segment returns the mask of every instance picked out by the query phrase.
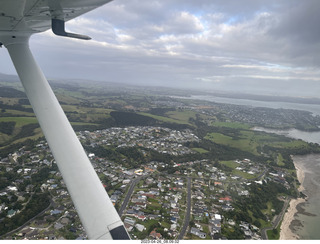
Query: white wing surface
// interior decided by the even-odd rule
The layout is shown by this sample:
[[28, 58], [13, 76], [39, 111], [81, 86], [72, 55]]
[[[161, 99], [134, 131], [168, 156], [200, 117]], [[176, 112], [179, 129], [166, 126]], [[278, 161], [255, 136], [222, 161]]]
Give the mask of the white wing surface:
[[112, 0], [0, 0], [0, 31], [16, 31], [33, 33], [45, 31], [51, 28], [51, 19], [58, 18], [67, 21], [79, 16], [96, 8], [111, 1]]
[[54, 32], [59, 35], [83, 39], [88, 39], [86, 36], [65, 32], [64, 23], [71, 19], [111, 1], [109, 0], [0, 0], [0, 41], [8, 50], [27, 95], [59, 168], [89, 239], [130, 239], [118, 214], [108, 196], [77, 137], [45, 77], [33, 57], [28, 44], [29, 38], [32, 34], [46, 30], [52, 27]]

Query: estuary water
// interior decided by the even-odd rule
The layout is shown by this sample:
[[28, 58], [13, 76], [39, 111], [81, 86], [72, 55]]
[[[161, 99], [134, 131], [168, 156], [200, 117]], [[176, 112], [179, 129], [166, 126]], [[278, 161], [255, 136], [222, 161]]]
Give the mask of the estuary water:
[[273, 133], [296, 139], [300, 139], [307, 142], [317, 143], [320, 144], [320, 131], [314, 132], [308, 132], [295, 129], [283, 130], [270, 129], [261, 127], [254, 127], [253, 129], [257, 131], [263, 131], [269, 133]]
[[[311, 155], [297, 156], [293, 157], [294, 164], [303, 170], [305, 176], [302, 185], [304, 189], [303, 192], [307, 197], [307, 201], [297, 205], [297, 212], [294, 216], [294, 220], [290, 223], [290, 228], [292, 232], [298, 235], [300, 240], [320, 240], [320, 158], [320, 154], [309, 154]], [[191, 96], [191, 99], [203, 100], [221, 103], [240, 105], [246, 105], [256, 107], [278, 108], [304, 110], [311, 112], [315, 115], [320, 115], [320, 105], [278, 102], [260, 101], [243, 99], [239, 99], [205, 96]], [[275, 130], [258, 127], [253, 129], [270, 133], [274, 133], [292, 138], [299, 139], [309, 142], [320, 144], [320, 132], [306, 132], [295, 129], [285, 130]]]
[[244, 105], [256, 107], [264, 107], [278, 109], [278, 108], [289, 109], [302, 110], [311, 112], [315, 115], [320, 115], [320, 105], [314, 104], [303, 104], [295, 103], [283, 102], [261, 101], [245, 99], [241, 99], [222, 97], [213, 96], [201, 95], [192, 95], [191, 97], [187, 97], [187, 99], [192, 99], [209, 101], [219, 103], [224, 103], [238, 105]]

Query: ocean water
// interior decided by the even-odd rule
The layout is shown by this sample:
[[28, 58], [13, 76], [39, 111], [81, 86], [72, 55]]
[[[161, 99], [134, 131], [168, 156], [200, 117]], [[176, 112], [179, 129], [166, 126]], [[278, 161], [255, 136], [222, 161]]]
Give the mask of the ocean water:
[[[291, 223], [290, 228], [293, 228], [293, 232], [297, 234], [301, 240], [320, 240], [320, 154], [309, 154], [311, 155], [299, 156], [294, 156], [293, 159], [298, 166], [303, 169], [305, 176], [303, 184], [304, 189], [303, 193], [308, 196], [307, 202], [299, 204], [297, 207], [298, 211], [295, 215], [295, 220]], [[278, 102], [256, 101], [252, 100], [227, 98], [203, 96], [192, 96], [191, 99], [205, 100], [220, 103], [225, 103], [239, 105], [247, 105], [257, 107], [279, 108], [303, 110], [312, 112], [315, 115], [320, 115], [320, 105], [290, 103]], [[274, 133], [297, 139], [320, 144], [320, 132], [305, 132], [294, 129], [286, 130], [274, 130], [263, 128], [257, 128], [254, 129], [272, 133]]]
[[303, 193], [308, 196], [307, 202], [299, 204], [297, 207], [298, 211], [295, 215], [295, 221], [291, 224], [290, 228], [293, 228], [294, 232], [298, 235], [301, 240], [320, 240], [320, 154], [310, 154], [312, 155], [300, 156], [294, 156], [293, 159], [296, 164], [304, 170], [305, 176], [304, 181], [302, 185], [305, 189]]

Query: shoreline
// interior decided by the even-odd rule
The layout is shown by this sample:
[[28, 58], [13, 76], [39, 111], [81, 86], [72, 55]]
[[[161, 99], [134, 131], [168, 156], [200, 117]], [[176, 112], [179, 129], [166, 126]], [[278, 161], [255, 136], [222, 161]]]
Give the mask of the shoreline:
[[[303, 198], [298, 198], [296, 199], [292, 199], [288, 208], [283, 218], [282, 223], [280, 227], [280, 236], [279, 240], [300, 240], [299, 236], [295, 233], [293, 231], [290, 227], [291, 223], [293, 222], [295, 218], [294, 217], [297, 212], [298, 214], [298, 211], [297, 206], [307, 201]], [[304, 189], [303, 185], [305, 174], [303, 170], [300, 166], [295, 163], [294, 164], [294, 165], [296, 169], [298, 181], [300, 182], [300, 185], [298, 189], [299, 192], [302, 192]]]

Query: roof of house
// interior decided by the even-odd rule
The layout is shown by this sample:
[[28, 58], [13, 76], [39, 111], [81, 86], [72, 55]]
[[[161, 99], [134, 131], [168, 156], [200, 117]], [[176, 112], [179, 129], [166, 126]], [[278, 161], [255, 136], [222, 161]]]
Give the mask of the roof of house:
[[153, 237], [158, 239], [162, 237], [163, 236], [159, 233], [158, 233], [154, 230], [150, 232], [149, 236]]

